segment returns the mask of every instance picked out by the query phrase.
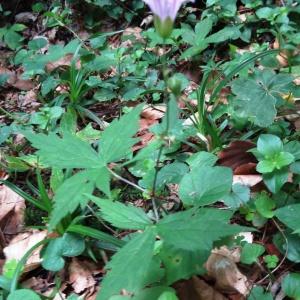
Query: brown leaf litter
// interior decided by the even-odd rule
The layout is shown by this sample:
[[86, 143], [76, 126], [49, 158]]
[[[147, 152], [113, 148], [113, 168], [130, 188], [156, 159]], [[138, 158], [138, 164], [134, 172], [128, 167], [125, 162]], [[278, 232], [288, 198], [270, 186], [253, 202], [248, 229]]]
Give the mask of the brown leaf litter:
[[220, 249], [216, 249], [212, 250], [211, 254], [208, 259], [205, 265], [207, 272], [208, 276], [212, 277], [216, 282], [215, 286], [219, 290], [223, 292], [228, 294], [237, 292], [245, 297], [249, 292], [250, 285], [246, 276], [239, 271], [237, 264], [240, 260], [240, 250], [238, 249], [230, 250], [226, 247], [221, 247]]
[[19, 232], [23, 227], [24, 216], [25, 204], [25, 200], [20, 196], [8, 187], [4, 185], [0, 185], [0, 228], [3, 234], [13, 235]]
[[[7, 261], [11, 260], [15, 260], [20, 261], [24, 254], [32, 247], [41, 241], [45, 239], [47, 235], [47, 231], [32, 230], [19, 234], [12, 239], [8, 246], [3, 249], [4, 254]], [[33, 270], [39, 266], [41, 262], [40, 253], [42, 246], [40, 246], [32, 252], [24, 267], [23, 274]]]
[[17, 71], [12, 71], [5, 67], [1, 67], [0, 65], [0, 75], [5, 74], [7, 74], [8, 75], [7, 86], [17, 88], [15, 89], [27, 91], [32, 90], [35, 86], [34, 82], [31, 80], [22, 79], [22, 71], [21, 69], [15, 70]]

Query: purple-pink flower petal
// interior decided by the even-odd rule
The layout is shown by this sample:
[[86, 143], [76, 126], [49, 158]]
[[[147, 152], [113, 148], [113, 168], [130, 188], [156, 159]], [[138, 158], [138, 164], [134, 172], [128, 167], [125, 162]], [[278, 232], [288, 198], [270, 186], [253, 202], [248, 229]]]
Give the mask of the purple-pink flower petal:
[[161, 21], [163, 21], [169, 17], [173, 20], [175, 20], [177, 13], [180, 9], [181, 5], [187, 2], [193, 2], [196, 0], [143, 0], [150, 8], [153, 13], [160, 18]]

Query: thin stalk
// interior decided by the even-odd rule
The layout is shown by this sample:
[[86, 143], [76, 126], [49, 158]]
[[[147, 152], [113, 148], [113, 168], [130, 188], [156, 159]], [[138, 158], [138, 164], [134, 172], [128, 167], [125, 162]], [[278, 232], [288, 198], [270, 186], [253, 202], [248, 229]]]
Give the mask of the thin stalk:
[[124, 182], [125, 183], [132, 186], [133, 187], [139, 190], [144, 193], [146, 193], [146, 190], [142, 188], [136, 184], [119, 175], [113, 171], [109, 168], [106, 169], [117, 179]]
[[[158, 209], [159, 205], [156, 200], [156, 189], [160, 162], [163, 150], [165, 146], [163, 142], [159, 149], [157, 159], [156, 158], [155, 171], [154, 178], [153, 182], [151, 200], [155, 218], [157, 223], [159, 220], [159, 216]], [[170, 123], [170, 115], [169, 102], [167, 98], [167, 80], [165, 75], [166, 73], [166, 61], [165, 56], [163, 56], [162, 67], [162, 73], [164, 77], [165, 84], [164, 97], [164, 101], [166, 105], [166, 119], [165, 126], [166, 124], [165, 130], [163, 134], [164, 137], [168, 136]], [[165, 40], [164, 43], [165, 45]]]
[[272, 279], [274, 273], [282, 266], [286, 259], [288, 254], [289, 248], [289, 243], [287, 238], [284, 232], [284, 231], [273, 217], [272, 220], [274, 224], [277, 228], [281, 234], [284, 240], [285, 240], [286, 246], [286, 250], [284, 254], [284, 256], [278, 265], [270, 272], [268, 272], [268, 274], [260, 280], [254, 284], [258, 285], [262, 283], [267, 279], [270, 278]]

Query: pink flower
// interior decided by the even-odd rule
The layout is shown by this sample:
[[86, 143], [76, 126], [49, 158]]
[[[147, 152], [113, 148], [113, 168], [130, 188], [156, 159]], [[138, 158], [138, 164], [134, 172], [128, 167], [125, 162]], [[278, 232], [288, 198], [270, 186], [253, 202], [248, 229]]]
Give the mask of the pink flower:
[[155, 15], [159, 18], [161, 22], [163, 22], [168, 18], [169, 18], [173, 21], [175, 20], [177, 13], [180, 9], [181, 5], [187, 2], [193, 2], [196, 0], [143, 0], [150, 8], [154, 14]]

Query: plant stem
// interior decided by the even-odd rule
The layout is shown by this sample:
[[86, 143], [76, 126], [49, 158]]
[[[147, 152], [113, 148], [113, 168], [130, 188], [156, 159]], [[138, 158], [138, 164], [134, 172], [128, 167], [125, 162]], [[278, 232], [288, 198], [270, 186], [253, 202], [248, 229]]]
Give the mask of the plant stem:
[[122, 181], [127, 184], [130, 185], [135, 188], [141, 191], [141, 192], [146, 193], [147, 191], [136, 184], [119, 175], [113, 171], [109, 168], [107, 168], [110, 173], [116, 178], [121, 181]]
[[[158, 208], [160, 206], [157, 202], [156, 197], [156, 190], [159, 168], [160, 161], [165, 144], [163, 143], [160, 147], [158, 153], [158, 155], [156, 161], [154, 178], [153, 182], [151, 199], [154, 213], [156, 221], [157, 222], [159, 221], [159, 217]], [[166, 106], [165, 121], [165, 127], [166, 125], [163, 135], [163, 137], [167, 137], [169, 132], [170, 122], [170, 118], [169, 113], [170, 115], [169, 102], [167, 96], [167, 79], [165, 73], [166, 75], [166, 61], [165, 56], [162, 62], [162, 73], [164, 77], [165, 84], [164, 97], [164, 101]]]

